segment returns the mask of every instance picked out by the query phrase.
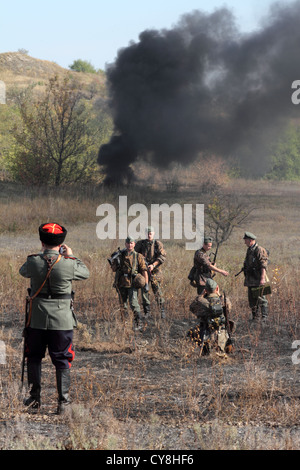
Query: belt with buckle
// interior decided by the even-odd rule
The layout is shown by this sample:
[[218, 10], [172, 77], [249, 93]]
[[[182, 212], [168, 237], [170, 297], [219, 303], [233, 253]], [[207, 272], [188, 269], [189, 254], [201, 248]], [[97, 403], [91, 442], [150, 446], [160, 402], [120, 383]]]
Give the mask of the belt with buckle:
[[71, 294], [39, 294], [38, 293], [37, 298], [48, 299], [72, 299]]

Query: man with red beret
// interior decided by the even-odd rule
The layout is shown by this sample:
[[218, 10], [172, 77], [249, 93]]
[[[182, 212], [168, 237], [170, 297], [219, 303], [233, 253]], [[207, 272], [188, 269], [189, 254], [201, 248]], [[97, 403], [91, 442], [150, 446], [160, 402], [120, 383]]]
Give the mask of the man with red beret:
[[25, 339], [25, 354], [27, 361], [28, 384], [31, 385], [30, 397], [24, 401], [24, 405], [39, 409], [41, 402], [41, 364], [47, 348], [53, 364], [56, 369], [56, 379], [58, 395], [58, 404], [57, 413], [60, 414], [64, 411], [65, 405], [69, 403], [70, 371], [71, 363], [75, 355], [73, 347], [73, 329], [76, 325], [76, 320], [72, 306], [72, 281], [88, 279], [89, 275], [89, 270], [82, 261], [73, 255], [71, 248], [64, 244], [67, 231], [64, 227], [56, 223], [47, 223], [39, 226], [39, 234], [42, 245], [42, 252], [29, 256], [19, 271], [22, 276], [30, 279], [30, 294], [28, 298], [28, 314]]

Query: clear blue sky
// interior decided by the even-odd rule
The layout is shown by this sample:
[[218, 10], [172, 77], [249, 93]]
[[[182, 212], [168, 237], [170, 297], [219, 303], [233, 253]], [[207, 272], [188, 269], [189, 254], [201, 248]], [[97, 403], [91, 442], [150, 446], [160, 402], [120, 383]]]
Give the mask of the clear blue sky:
[[[132, 41], [138, 41], [139, 33], [147, 29], [168, 29], [175, 25], [183, 14], [191, 12], [196, 9], [209, 13], [220, 7], [225, 6], [232, 10], [240, 30], [246, 32], [257, 29], [260, 21], [267, 13], [274, 0], [175, 0], [79, 0], [53, 0], [49, 2], [42, 2], [38, 0], [22, 0], [6, 1], [0, 2], [0, 53], [15, 51], [22, 49], [28, 50], [30, 56], [40, 59], [53, 61], [66, 68], [75, 60], [80, 58], [89, 61], [97, 68], [105, 69], [105, 64], [113, 62], [119, 49], [127, 46]], [[285, 0], [284, 4], [292, 1]]]

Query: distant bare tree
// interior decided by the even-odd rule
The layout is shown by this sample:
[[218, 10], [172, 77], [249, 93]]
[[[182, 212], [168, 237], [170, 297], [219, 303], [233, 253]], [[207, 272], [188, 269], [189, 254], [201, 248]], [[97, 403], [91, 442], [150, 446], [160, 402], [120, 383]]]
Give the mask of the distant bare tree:
[[212, 202], [206, 205], [206, 214], [208, 219], [206, 224], [209, 232], [213, 237], [216, 243], [215, 258], [216, 259], [220, 245], [227, 241], [232, 234], [233, 230], [241, 225], [248, 217], [255, 207], [246, 207], [234, 197], [222, 194], [218, 194], [213, 197]]

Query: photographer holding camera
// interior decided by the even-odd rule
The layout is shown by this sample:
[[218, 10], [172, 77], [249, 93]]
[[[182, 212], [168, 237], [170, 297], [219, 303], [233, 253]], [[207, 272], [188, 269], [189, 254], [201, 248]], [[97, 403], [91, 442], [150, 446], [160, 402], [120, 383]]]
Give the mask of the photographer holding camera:
[[73, 309], [73, 299], [72, 282], [89, 278], [89, 270], [82, 261], [73, 255], [71, 248], [63, 244], [68, 230], [56, 223], [47, 223], [39, 226], [39, 234], [42, 245], [42, 251], [37, 254], [30, 255], [19, 271], [22, 276], [30, 279], [29, 295], [26, 300], [26, 322], [24, 332], [24, 349], [23, 368], [27, 358], [27, 365], [28, 385], [31, 385], [30, 396], [23, 402], [27, 406], [38, 410], [41, 405], [41, 364], [47, 348], [53, 364], [56, 369], [56, 379], [58, 395], [58, 402], [57, 413], [61, 414], [69, 402], [70, 368], [75, 355], [73, 347], [73, 330], [76, 326], [76, 319]]

